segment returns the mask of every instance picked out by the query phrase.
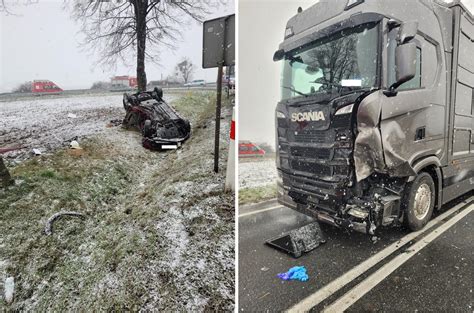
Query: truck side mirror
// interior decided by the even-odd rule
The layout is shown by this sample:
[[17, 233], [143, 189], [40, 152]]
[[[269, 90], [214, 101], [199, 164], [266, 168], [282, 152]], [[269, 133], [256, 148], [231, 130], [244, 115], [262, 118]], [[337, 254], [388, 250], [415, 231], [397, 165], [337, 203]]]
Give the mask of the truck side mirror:
[[397, 87], [415, 77], [416, 73], [416, 43], [407, 43], [402, 45], [401, 45], [396, 48], [395, 56], [396, 70]]
[[414, 78], [416, 74], [416, 54], [417, 48], [415, 43], [411, 42], [397, 46], [395, 52], [396, 81], [395, 83], [390, 86], [388, 91], [384, 92], [386, 96], [395, 96], [397, 93], [397, 88], [406, 82]]
[[285, 51], [282, 49], [280, 49], [275, 52], [273, 57], [273, 61], [279, 61], [283, 59], [285, 55]]
[[[385, 95], [391, 97], [397, 95], [397, 89], [399, 86], [415, 77], [416, 73], [416, 45], [412, 41], [415, 37], [418, 31], [418, 22], [414, 21], [409, 21], [401, 24], [398, 35], [398, 45], [395, 51], [396, 81], [388, 90], [384, 92]], [[395, 25], [394, 21], [389, 21], [389, 27]]]

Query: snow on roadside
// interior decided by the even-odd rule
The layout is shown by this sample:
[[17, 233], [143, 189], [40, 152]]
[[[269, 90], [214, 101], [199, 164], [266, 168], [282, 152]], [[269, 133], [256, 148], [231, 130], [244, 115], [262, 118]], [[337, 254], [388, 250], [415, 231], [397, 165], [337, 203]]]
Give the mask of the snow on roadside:
[[274, 159], [266, 159], [262, 160], [257, 160], [253, 161], [239, 162], [239, 189], [248, 188], [253, 188], [260, 187], [272, 184], [276, 181], [277, 175], [276, 167]]
[[[42, 153], [49, 152], [69, 144], [71, 140], [87, 137], [102, 131], [111, 120], [124, 118], [125, 113], [122, 102], [122, 94], [115, 93], [103, 95], [83, 95], [71, 97], [47, 98], [41, 98], [4, 102], [0, 102], [0, 147], [9, 147], [20, 146], [26, 148], [3, 155], [10, 159], [23, 160], [29, 157], [33, 148], [39, 149]], [[164, 99], [170, 101], [175, 97], [168, 95]]]

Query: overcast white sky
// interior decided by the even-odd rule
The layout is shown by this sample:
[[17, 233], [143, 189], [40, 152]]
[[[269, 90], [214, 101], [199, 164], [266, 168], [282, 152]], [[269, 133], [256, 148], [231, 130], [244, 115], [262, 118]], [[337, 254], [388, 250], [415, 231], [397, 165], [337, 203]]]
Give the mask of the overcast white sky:
[[[15, 15], [5, 15], [0, 12], [0, 92], [7, 92], [22, 82], [37, 79], [50, 79], [64, 89], [72, 89], [89, 88], [96, 80], [109, 81], [110, 76], [119, 75], [136, 75], [134, 66], [135, 61], [132, 57], [128, 65], [118, 64], [116, 70], [104, 69], [96, 66], [97, 58], [88, 54], [79, 47], [82, 36], [79, 32], [80, 26], [70, 19], [69, 11], [63, 9], [63, 0], [36, 0], [39, 2], [28, 6], [20, 5], [10, 5], [11, 10]], [[177, 44], [179, 48], [173, 51], [165, 50], [161, 52], [161, 67], [151, 63], [147, 63], [147, 80], [156, 80], [171, 74], [176, 64], [183, 57], [189, 57], [196, 66], [195, 79], [204, 79], [208, 81], [216, 81], [218, 71], [214, 69], [205, 70], [201, 68], [202, 60], [202, 25], [192, 21], [188, 26], [183, 25], [183, 39]], [[235, 13], [235, 0], [206, 0], [213, 12], [207, 19]], [[11, 2], [21, 2], [26, 0], [7, 0]]]
[[280, 64], [272, 61], [273, 55], [282, 40], [286, 24], [289, 18], [295, 15], [298, 7], [307, 8], [317, 2], [314, 0], [238, 0], [239, 26], [239, 53], [238, 57], [239, 117], [239, 140], [250, 140], [254, 142], [275, 144], [274, 109], [280, 97]]
[[[296, 14], [299, 6], [305, 9], [316, 3], [318, 0], [238, 0], [239, 26], [239, 38], [238, 74], [239, 84], [239, 140], [250, 140], [254, 142], [264, 142], [275, 145], [274, 113], [275, 107], [280, 97], [280, 64], [272, 61], [273, 55], [282, 39], [287, 20]], [[474, 13], [474, 0], [464, 0], [465, 5]]]

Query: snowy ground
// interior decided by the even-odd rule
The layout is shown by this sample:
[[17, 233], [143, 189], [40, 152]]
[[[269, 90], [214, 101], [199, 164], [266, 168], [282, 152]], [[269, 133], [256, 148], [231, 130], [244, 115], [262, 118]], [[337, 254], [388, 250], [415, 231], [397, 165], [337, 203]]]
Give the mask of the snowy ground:
[[[122, 119], [125, 114], [122, 103], [122, 93], [101, 95], [82, 95], [70, 97], [46, 98], [30, 98], [25, 100], [9, 101], [0, 102], [0, 148], [19, 146], [24, 147], [24, 149], [7, 153], [4, 157], [8, 159], [23, 160], [31, 156], [33, 148], [38, 149], [42, 152], [49, 152], [59, 147], [66, 146], [73, 140], [89, 136], [102, 131], [111, 120]], [[164, 100], [172, 101], [174, 97], [169, 95]]]
[[[191, 120], [193, 128], [191, 137], [180, 150], [161, 153], [145, 150], [141, 145], [141, 134], [116, 127], [105, 127], [109, 120], [122, 117], [121, 98], [115, 95], [101, 100], [91, 96], [83, 103], [65, 104], [55, 126], [41, 111], [41, 105], [22, 101], [23, 105], [12, 103], [0, 109], [8, 115], [9, 125], [14, 122], [13, 116], [28, 116], [28, 105], [36, 109], [35, 120], [41, 115], [44, 126], [37, 129], [60, 130], [59, 135], [68, 140], [69, 132], [64, 126], [80, 122], [85, 128], [77, 127], [83, 149], [79, 152], [59, 147], [50, 152], [9, 167], [17, 183], [9, 189], [0, 192], [0, 295], [5, 277], [15, 277], [15, 301], [8, 306], [0, 296], [0, 311], [14, 310], [23, 311], [149, 311], [158, 310], [183, 311], [234, 311], [234, 195], [223, 191], [228, 145], [230, 106], [224, 105], [221, 138], [220, 172], [216, 175], [212, 170], [215, 96], [186, 94], [172, 102], [180, 113]], [[84, 221], [68, 218], [59, 219], [54, 225], [53, 236], [44, 236], [44, 224], [50, 216], [58, 211], [76, 211], [87, 215]], [[33, 132], [25, 141], [36, 145], [32, 137], [47, 144], [54, 137], [40, 136]], [[70, 121], [67, 116], [71, 111], [79, 117]], [[56, 110], [54, 104], [42, 103], [50, 110]], [[57, 105], [76, 100], [55, 100]]]
[[254, 188], [274, 184], [276, 180], [277, 174], [276, 167], [274, 159], [258, 159], [254, 160], [247, 160], [239, 162], [239, 189], [248, 188]]

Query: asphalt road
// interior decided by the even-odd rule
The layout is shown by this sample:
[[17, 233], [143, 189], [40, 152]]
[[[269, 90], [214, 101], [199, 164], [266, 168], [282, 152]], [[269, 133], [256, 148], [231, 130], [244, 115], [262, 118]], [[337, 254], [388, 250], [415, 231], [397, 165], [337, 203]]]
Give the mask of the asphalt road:
[[[265, 245], [264, 241], [292, 229], [310, 223], [312, 219], [287, 208], [272, 204], [262, 207], [254, 207], [240, 212], [239, 221], [239, 306], [241, 311], [280, 311], [284, 310], [340, 312], [346, 310], [351, 312], [370, 311], [414, 311], [419, 310], [473, 312], [473, 273], [474, 249], [472, 226], [474, 216], [471, 193], [446, 205], [434, 216], [434, 220], [420, 233], [411, 233], [399, 228], [384, 229], [377, 238], [357, 233], [352, 233], [321, 224], [328, 243], [297, 259]], [[308, 282], [282, 281], [276, 275], [298, 265], [306, 266], [310, 278]]]

